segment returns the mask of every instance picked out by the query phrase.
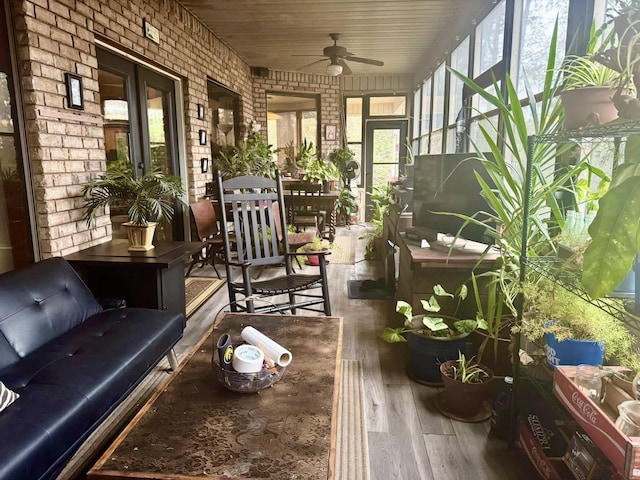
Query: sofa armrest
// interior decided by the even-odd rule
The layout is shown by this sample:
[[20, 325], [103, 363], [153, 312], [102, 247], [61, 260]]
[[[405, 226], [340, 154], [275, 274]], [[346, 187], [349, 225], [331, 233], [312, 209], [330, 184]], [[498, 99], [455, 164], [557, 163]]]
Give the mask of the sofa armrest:
[[105, 310], [110, 309], [126, 308], [126, 300], [121, 298], [111, 297], [102, 297], [96, 299]]

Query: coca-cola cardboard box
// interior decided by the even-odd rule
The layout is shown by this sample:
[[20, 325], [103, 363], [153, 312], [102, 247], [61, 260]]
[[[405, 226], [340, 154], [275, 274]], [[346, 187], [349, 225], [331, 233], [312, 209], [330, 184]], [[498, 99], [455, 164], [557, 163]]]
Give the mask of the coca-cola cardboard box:
[[[627, 480], [640, 480], [640, 437], [629, 437], [622, 433], [615, 425], [615, 419], [618, 413], [613, 409], [604, 409], [597, 405], [580, 390], [573, 380], [576, 371], [576, 367], [560, 366], [555, 368], [554, 381], [554, 394], [590, 437], [594, 443], [609, 459], [617, 470]], [[611, 384], [605, 383], [605, 388]], [[607, 394], [605, 389], [605, 399]]]

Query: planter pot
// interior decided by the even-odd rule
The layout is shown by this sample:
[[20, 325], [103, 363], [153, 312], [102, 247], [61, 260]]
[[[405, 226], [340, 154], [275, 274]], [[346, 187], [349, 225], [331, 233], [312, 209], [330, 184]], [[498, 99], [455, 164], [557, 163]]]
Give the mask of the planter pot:
[[481, 367], [489, 376], [483, 383], [463, 383], [448, 376], [452, 366], [457, 364], [458, 360], [451, 360], [442, 364], [440, 367], [441, 378], [444, 386], [444, 390], [447, 404], [451, 412], [462, 417], [473, 417], [481, 410], [483, 402], [490, 397], [492, 382], [494, 376], [490, 369], [483, 365]]
[[567, 339], [560, 342], [556, 339], [555, 335], [551, 333], [546, 333], [545, 337], [547, 345], [547, 359], [550, 367], [553, 369], [558, 365], [568, 365], [575, 366], [580, 364], [597, 365], [602, 365], [604, 354], [604, 346], [601, 342], [590, 340], [583, 340]]
[[129, 243], [128, 251], [147, 251], [154, 248], [153, 244], [152, 244], [157, 222], [150, 222], [145, 226], [140, 226], [134, 225], [130, 222], [126, 222], [121, 225], [126, 228], [127, 236]]
[[[511, 359], [511, 340], [510, 335], [508, 338], [510, 326], [507, 325], [505, 329], [506, 333], [504, 338], [499, 337], [497, 340], [488, 336], [485, 330], [476, 329], [473, 336], [475, 351], [477, 352], [481, 345], [486, 342], [482, 358], [478, 358], [477, 360], [488, 367], [496, 376], [509, 376], [513, 374], [513, 367]], [[495, 343], [497, 342], [497, 355], [496, 357]]]
[[409, 333], [406, 337], [408, 345], [408, 366], [407, 364], [408, 375], [417, 382], [429, 385], [442, 385], [440, 370], [440, 364], [449, 360], [457, 359], [460, 351], [465, 355], [469, 341], [468, 335], [463, 335], [455, 337], [426, 337]]
[[604, 124], [614, 120], [618, 118], [618, 112], [611, 99], [616, 92], [616, 89], [608, 87], [584, 87], [562, 92], [560, 95], [565, 112], [565, 119], [564, 128], [568, 130], [578, 129], [583, 127]]
[[[307, 263], [310, 265], [315, 266], [319, 266], [319, 259], [318, 255], [307, 254]], [[325, 263], [330, 263], [328, 258], [325, 258]]]

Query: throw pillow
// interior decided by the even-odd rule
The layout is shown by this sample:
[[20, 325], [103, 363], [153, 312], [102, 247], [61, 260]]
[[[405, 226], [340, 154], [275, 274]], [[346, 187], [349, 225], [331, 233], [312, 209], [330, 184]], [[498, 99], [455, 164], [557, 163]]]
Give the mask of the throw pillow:
[[20, 396], [8, 388], [0, 381], [0, 412], [13, 403]]

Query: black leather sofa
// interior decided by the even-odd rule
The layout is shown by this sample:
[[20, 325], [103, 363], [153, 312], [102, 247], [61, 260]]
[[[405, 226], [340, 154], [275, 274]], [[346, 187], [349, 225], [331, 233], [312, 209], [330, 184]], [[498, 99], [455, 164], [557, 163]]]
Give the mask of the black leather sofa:
[[160, 361], [164, 355], [173, 354], [172, 347], [182, 336], [185, 324], [185, 316], [152, 309], [128, 308], [104, 309], [67, 262], [59, 257], [37, 263], [26, 268], [0, 275], [0, 381], [21, 396], [0, 414], [0, 480], [35, 480], [55, 478], [74, 452], [89, 435]]

